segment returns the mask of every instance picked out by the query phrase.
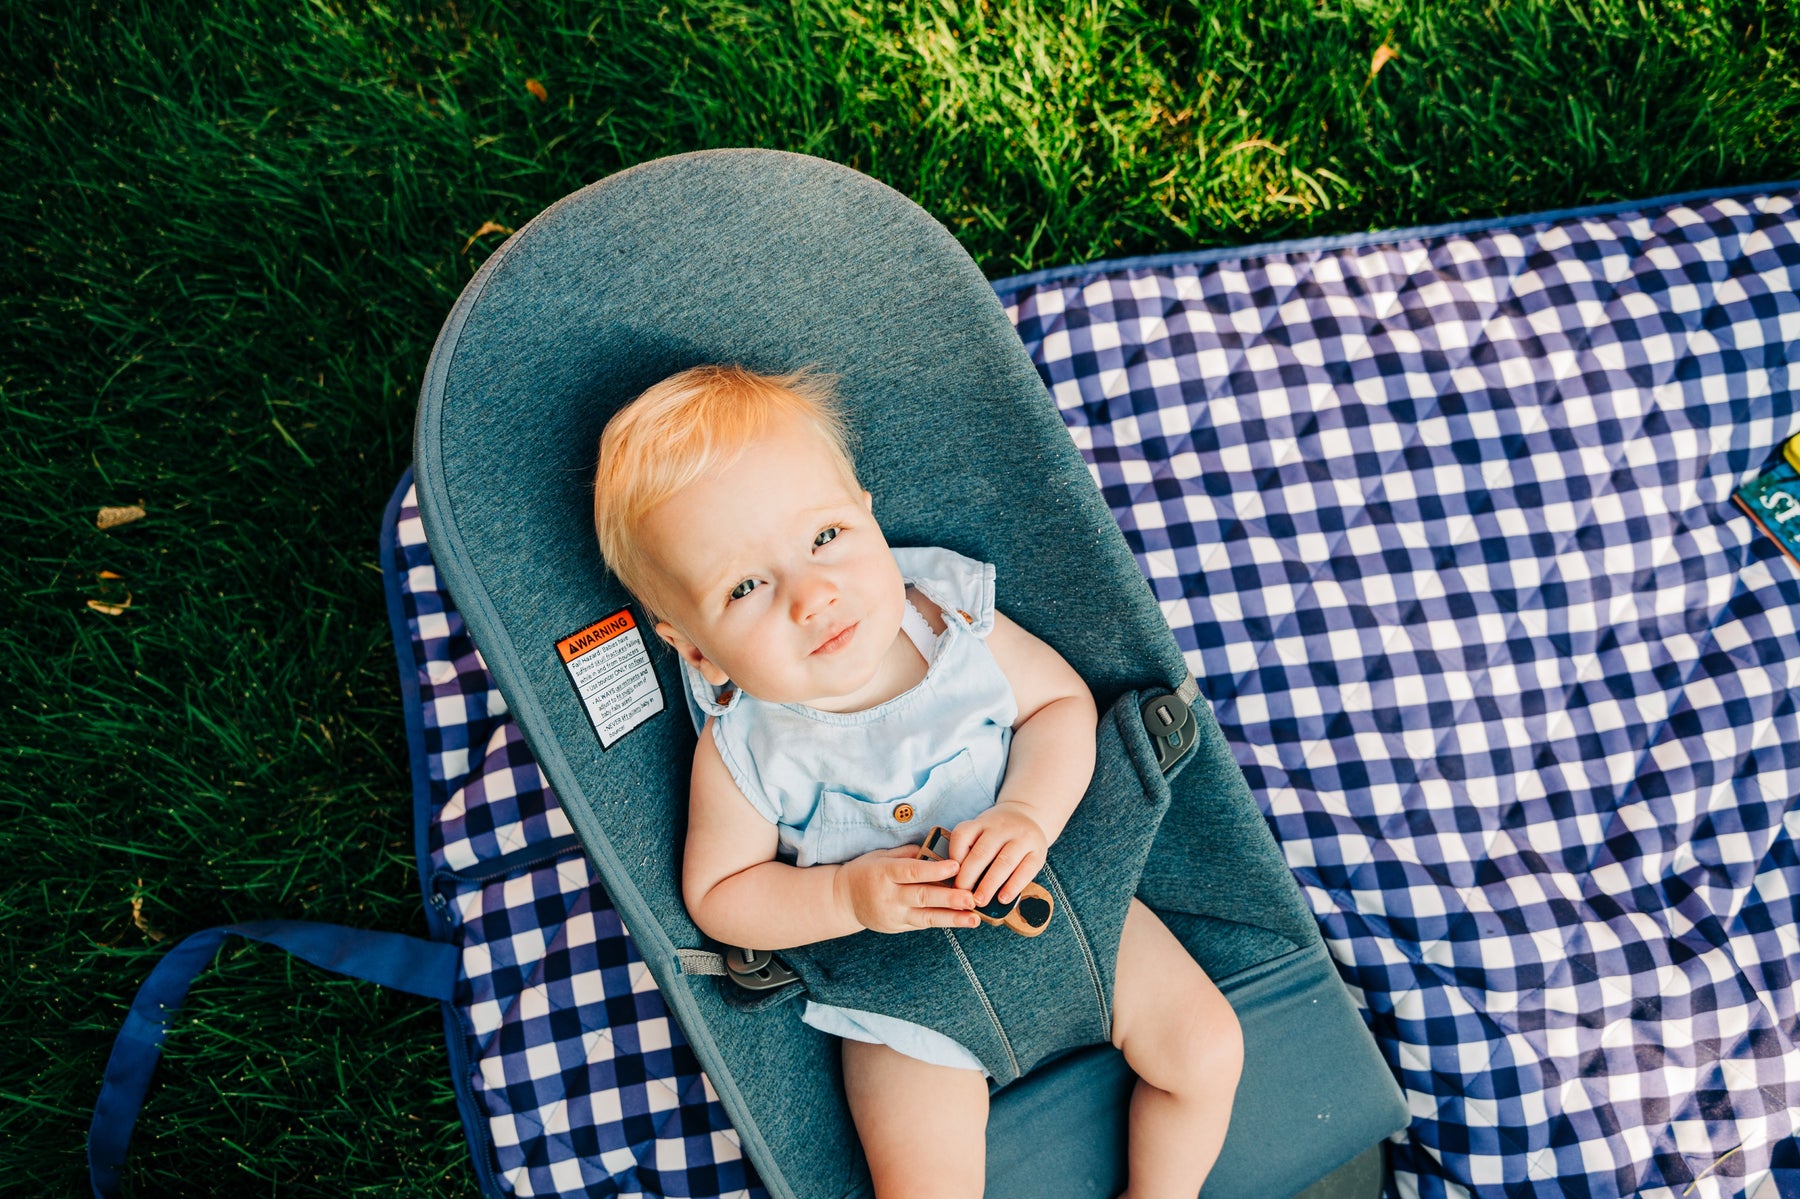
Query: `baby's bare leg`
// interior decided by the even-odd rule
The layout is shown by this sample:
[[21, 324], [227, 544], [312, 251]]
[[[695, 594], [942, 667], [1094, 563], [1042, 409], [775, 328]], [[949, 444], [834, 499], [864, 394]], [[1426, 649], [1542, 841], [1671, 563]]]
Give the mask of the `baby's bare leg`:
[[979, 1071], [928, 1064], [884, 1046], [845, 1039], [842, 1043], [843, 1072], [850, 1109], [872, 1174], [876, 1199], [980, 1199], [985, 1184], [985, 1135], [988, 1112], [988, 1082]]
[[1240, 1026], [1228, 1002], [1159, 918], [1134, 898], [1124, 926], [1116, 969], [1113, 1040], [1139, 1077], [1130, 1106], [1127, 1199], [1195, 1199], [1223, 1144], [1244, 1056]]

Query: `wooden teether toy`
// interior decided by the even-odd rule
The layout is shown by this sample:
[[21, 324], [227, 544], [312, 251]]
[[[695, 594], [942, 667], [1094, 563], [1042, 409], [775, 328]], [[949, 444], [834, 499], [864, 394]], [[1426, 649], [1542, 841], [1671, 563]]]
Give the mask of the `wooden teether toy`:
[[[984, 923], [991, 925], [1002, 925], [1025, 937], [1036, 937], [1047, 928], [1054, 913], [1054, 899], [1045, 888], [1033, 881], [1029, 883], [1013, 901], [1004, 904], [996, 898], [986, 905], [974, 909]], [[949, 832], [940, 826], [931, 829], [916, 855], [921, 859], [935, 861], [943, 860], [948, 856]], [[950, 885], [950, 879], [943, 884]]]

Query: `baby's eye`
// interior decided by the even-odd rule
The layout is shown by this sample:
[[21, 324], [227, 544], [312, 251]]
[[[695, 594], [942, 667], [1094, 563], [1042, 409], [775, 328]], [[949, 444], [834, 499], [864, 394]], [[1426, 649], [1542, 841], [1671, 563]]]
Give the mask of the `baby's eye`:
[[816, 537], [813, 544], [815, 548], [823, 546], [836, 538], [841, 530], [837, 526], [824, 528]]
[[729, 598], [733, 600], [741, 599], [745, 597], [758, 586], [758, 581], [748, 577], [739, 583], [729, 592]]

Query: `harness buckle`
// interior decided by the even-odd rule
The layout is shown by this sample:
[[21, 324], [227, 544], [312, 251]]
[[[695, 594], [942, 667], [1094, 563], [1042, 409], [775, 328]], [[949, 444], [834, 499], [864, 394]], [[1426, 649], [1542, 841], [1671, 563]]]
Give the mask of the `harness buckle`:
[[768, 951], [731, 947], [724, 956], [727, 976], [740, 987], [753, 992], [771, 991], [798, 981], [799, 976]]
[[1166, 774], [1193, 746], [1197, 739], [1197, 725], [1190, 705], [1173, 694], [1153, 695], [1141, 704], [1140, 711], [1147, 732], [1153, 744], [1159, 769]]

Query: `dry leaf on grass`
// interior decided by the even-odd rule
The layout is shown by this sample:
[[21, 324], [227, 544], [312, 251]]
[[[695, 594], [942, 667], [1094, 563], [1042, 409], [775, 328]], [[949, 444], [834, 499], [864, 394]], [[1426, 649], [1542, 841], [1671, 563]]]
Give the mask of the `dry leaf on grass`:
[[126, 598], [121, 602], [117, 603], [95, 599], [90, 599], [86, 601], [89, 608], [106, 615], [115, 616], [123, 614], [130, 606], [132, 601], [132, 595], [128, 592]]
[[1285, 157], [1286, 151], [1283, 147], [1259, 136], [1243, 140], [1229, 147], [1223, 152], [1222, 156], [1250, 149], [1266, 149], [1273, 152], [1279, 156]]
[[465, 255], [476, 240], [488, 234], [497, 232], [509, 235], [513, 233], [513, 229], [490, 220], [485, 222], [468, 238], [461, 252]]
[[[144, 899], [141, 890], [131, 898], [132, 921], [134, 925], [154, 942], [159, 942], [165, 939], [166, 935], [152, 926], [142, 911]], [[142, 881], [140, 878], [137, 882], [138, 888], [142, 887]]]
[[1399, 51], [1384, 41], [1372, 55], [1369, 72], [1364, 87], [1368, 85], [1389, 61], [1399, 56]]
[[535, 78], [526, 78], [524, 87], [541, 103], [547, 103], [548, 93], [545, 85]]
[[119, 579], [124, 576], [110, 570], [103, 570], [97, 573], [97, 578], [104, 579]]
[[114, 507], [106, 506], [99, 509], [96, 520], [97, 529], [105, 530], [142, 519], [147, 513], [140, 504]]

